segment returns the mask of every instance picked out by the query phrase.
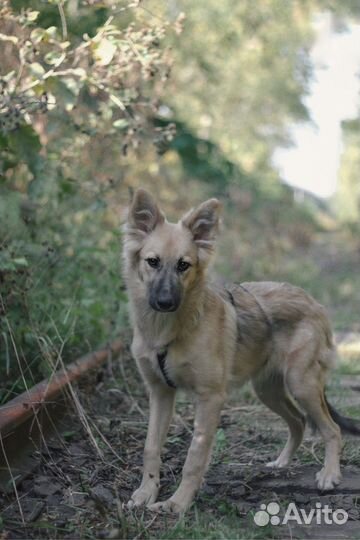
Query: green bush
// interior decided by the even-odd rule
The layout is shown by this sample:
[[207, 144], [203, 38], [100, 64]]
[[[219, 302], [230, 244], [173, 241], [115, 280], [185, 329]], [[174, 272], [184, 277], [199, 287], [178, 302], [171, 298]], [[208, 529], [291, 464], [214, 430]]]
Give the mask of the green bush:
[[69, 195], [69, 185], [60, 186], [61, 194], [56, 205], [53, 200], [44, 198], [41, 205], [33, 204], [17, 193], [1, 188], [1, 207], [0, 234], [3, 239], [0, 254], [1, 310], [0, 389], [0, 401], [4, 402], [14, 394], [33, 384], [60, 366], [60, 355], [64, 362], [73, 360], [82, 353], [92, 349], [118, 335], [125, 322], [126, 296], [123, 289], [120, 262], [119, 214], [112, 215], [107, 202], [108, 192], [86, 194], [80, 186], [72, 185]]

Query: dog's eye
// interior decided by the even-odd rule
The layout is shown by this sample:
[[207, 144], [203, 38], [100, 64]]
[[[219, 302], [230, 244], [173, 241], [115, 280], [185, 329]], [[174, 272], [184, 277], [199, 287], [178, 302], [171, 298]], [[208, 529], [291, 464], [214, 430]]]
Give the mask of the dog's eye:
[[183, 272], [185, 272], [191, 265], [190, 263], [185, 261], [181, 259], [180, 259], [177, 264], [177, 270], [182, 273]]
[[152, 257], [148, 258], [147, 257], [146, 262], [153, 268], [158, 268], [160, 264], [160, 260], [157, 258], [150, 258]]

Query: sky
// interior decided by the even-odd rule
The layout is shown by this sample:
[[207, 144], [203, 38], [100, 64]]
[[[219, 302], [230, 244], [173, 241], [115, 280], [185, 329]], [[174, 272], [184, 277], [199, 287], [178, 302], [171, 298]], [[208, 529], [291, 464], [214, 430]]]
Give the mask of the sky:
[[317, 38], [311, 53], [311, 58], [314, 68], [314, 79], [310, 86], [310, 94], [304, 101], [310, 112], [312, 122], [304, 124], [292, 126], [291, 130], [294, 146], [288, 149], [280, 149], [275, 152], [274, 161], [284, 180], [290, 184], [312, 192], [321, 197], [329, 197], [335, 193], [342, 149], [342, 141], [341, 120], [357, 117], [360, 105], [360, 24], [350, 24], [348, 32], [334, 33], [330, 14], [323, 14], [316, 18], [314, 22]]

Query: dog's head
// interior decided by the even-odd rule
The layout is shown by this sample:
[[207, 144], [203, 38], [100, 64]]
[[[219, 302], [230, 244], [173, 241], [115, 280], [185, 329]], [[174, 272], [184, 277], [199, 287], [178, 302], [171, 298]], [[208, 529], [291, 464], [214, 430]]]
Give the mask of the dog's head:
[[135, 194], [129, 211], [127, 223], [125, 228], [124, 249], [126, 269], [126, 276], [128, 281], [136, 277], [144, 288], [149, 303], [152, 309], [162, 312], [172, 312], [178, 309], [188, 291], [202, 278], [211, 258], [214, 248], [214, 244], [219, 225], [220, 202], [216, 199], [209, 199], [196, 208], [191, 210], [180, 219], [178, 223], [169, 223], [157, 205], [152, 195], [143, 189], [138, 189]]

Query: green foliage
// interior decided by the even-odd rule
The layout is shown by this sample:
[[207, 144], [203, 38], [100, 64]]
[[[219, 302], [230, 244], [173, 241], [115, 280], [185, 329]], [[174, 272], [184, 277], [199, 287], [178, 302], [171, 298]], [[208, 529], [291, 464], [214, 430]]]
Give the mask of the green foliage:
[[119, 199], [117, 193], [121, 177], [111, 178], [96, 163], [87, 145], [97, 148], [106, 137], [126, 155], [128, 148], [136, 148], [143, 137], [151, 137], [152, 123], [148, 121], [149, 111], [156, 112], [158, 95], [167, 77], [169, 62], [162, 44], [169, 24], [156, 22], [145, 25], [138, 20], [138, 12], [125, 4], [119, 6], [117, 2], [99, 7], [84, 4], [80, 8], [63, 1], [33, 2], [15, 0], [3, 2], [0, 8], [2, 22], [0, 64], [0, 308], [1, 312], [0, 347], [1, 403], [61, 366], [60, 361], [68, 361], [116, 336], [125, 323], [125, 298], [120, 271]]
[[113, 189], [101, 190], [90, 194], [79, 185], [72, 185], [70, 192], [68, 182], [58, 184], [59, 196], [55, 206], [51, 196], [43, 199], [43, 206], [24, 206], [24, 200], [14, 194], [12, 198], [6, 193], [7, 208], [1, 207], [0, 234], [3, 240], [0, 252], [0, 274], [1, 288], [0, 307], [2, 314], [0, 364], [3, 384], [0, 390], [0, 401], [4, 401], [41, 377], [49, 375], [59, 364], [60, 354], [64, 362], [73, 360], [80, 354], [114, 338], [126, 321], [126, 300], [121, 279], [120, 258], [120, 242], [117, 216], [112, 216], [108, 206]]
[[[217, 144], [208, 139], [197, 136], [188, 127], [185, 123], [173, 119], [171, 123], [175, 126], [176, 133], [166, 146], [166, 151], [174, 150], [179, 156], [184, 173], [189, 178], [193, 177], [210, 184], [215, 192], [223, 193], [227, 188], [229, 183], [235, 179], [240, 183], [251, 183], [251, 178], [247, 175], [241, 172], [240, 166], [231, 161], [226, 157]], [[164, 128], [167, 122], [159, 118], [156, 121], [156, 125]]]
[[39, 137], [30, 125], [21, 125], [16, 130], [9, 133], [7, 137], [7, 148], [12, 154], [12, 159], [17, 165], [23, 163], [27, 165], [30, 172], [36, 177], [42, 164], [42, 159], [39, 153], [41, 146]]
[[247, 173], [268, 173], [272, 168], [270, 162], [274, 147], [288, 142], [288, 120], [306, 120], [307, 112], [302, 102], [311, 72], [307, 51], [312, 41], [311, 18], [312, 12], [308, 3], [273, 0], [255, 3], [250, 1], [232, 2], [201, 1], [194, 3], [182, 0], [178, 8], [186, 13], [184, 31], [176, 43], [176, 60], [172, 81], [177, 91], [172, 93], [169, 100], [176, 111], [175, 115], [201, 134], [218, 143], [222, 150]]
[[[92, 37], [95, 35], [97, 28], [104, 24], [108, 16], [108, 11], [104, 5], [95, 6], [90, 11], [86, 6], [78, 6], [70, 11], [66, 12], [66, 22], [67, 28], [70, 34], [79, 38], [85, 33]], [[61, 22], [61, 16], [59, 12], [59, 5], [63, 4], [66, 8], [67, 1], [57, 0], [50, 0], [46, 3], [36, 0], [11, 0], [10, 4], [14, 10], [20, 13], [23, 9], [30, 8], [39, 12], [37, 20], [38, 25], [44, 28], [55, 27], [60, 26]]]
[[342, 157], [340, 172], [339, 185], [336, 201], [336, 205], [339, 217], [343, 222], [354, 228], [354, 232], [359, 230], [360, 212], [360, 181], [359, 177], [360, 165], [360, 119], [343, 122], [344, 146], [344, 151]]
[[[11, 168], [15, 168], [20, 159], [26, 163], [35, 178], [38, 173], [38, 155], [41, 148], [62, 154], [63, 139], [69, 128], [90, 136], [111, 136], [126, 155], [129, 148], [137, 148], [145, 134], [150, 134], [152, 124], [147, 119], [157, 111], [159, 97], [169, 72], [170, 66], [168, 54], [162, 45], [169, 25], [165, 22], [144, 25], [138, 18], [138, 11], [125, 4], [121, 7], [115, 2], [107, 8], [87, 6], [77, 7], [61, 1], [32, 3], [30, 10], [28, 2], [17, 0], [13, 2], [6, 1], [0, 10], [4, 30], [0, 37], [0, 41], [4, 44], [0, 74], [0, 130], [2, 137], [0, 144], [0, 158], [7, 163], [0, 170], [2, 175]], [[34, 122], [41, 124], [42, 131], [53, 130], [52, 123], [56, 119], [56, 147], [45, 140], [40, 141], [36, 132], [40, 126], [34, 127]], [[38, 111], [47, 112], [46, 117], [36, 117]]]

